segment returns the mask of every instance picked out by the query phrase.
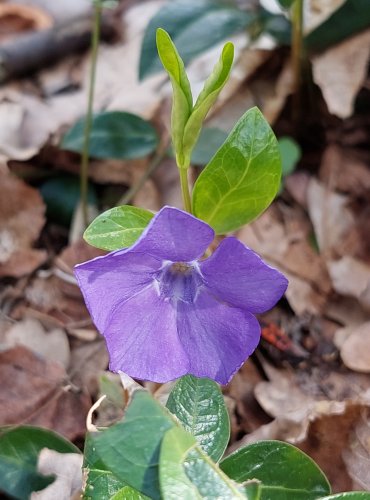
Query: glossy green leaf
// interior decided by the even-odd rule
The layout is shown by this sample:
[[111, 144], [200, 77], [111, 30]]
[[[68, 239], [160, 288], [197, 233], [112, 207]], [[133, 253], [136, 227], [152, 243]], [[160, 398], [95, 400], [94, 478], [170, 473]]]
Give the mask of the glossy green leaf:
[[83, 495], [83, 500], [109, 500], [113, 495], [121, 490], [124, 485], [124, 483], [118, 479], [110, 472], [105, 470], [91, 469], [84, 469], [85, 487]]
[[198, 139], [204, 119], [215, 102], [219, 94], [229, 78], [234, 56], [234, 45], [229, 42], [225, 44], [219, 60], [208, 79], [207, 79], [201, 92], [198, 97], [190, 116], [186, 123], [183, 138], [183, 152], [186, 165], [190, 164], [191, 153]]
[[261, 113], [257, 108], [252, 108], [243, 115], [229, 135], [225, 142], [199, 176], [195, 184], [193, 192], [193, 211], [195, 216], [203, 220], [212, 226], [218, 234], [224, 234], [237, 229], [252, 220], [263, 212], [273, 200], [279, 189], [281, 173], [281, 160], [276, 137]]
[[185, 429], [195, 437], [202, 448], [214, 461], [218, 461], [222, 456], [228, 443], [230, 435], [230, 427], [228, 414], [220, 388], [214, 381], [204, 378], [199, 378], [189, 375], [179, 379], [171, 392], [167, 403], [167, 407], [179, 420]]
[[261, 483], [256, 480], [252, 480], [247, 482], [243, 483], [244, 491], [248, 500], [260, 500], [261, 498]]
[[150, 500], [149, 497], [145, 496], [129, 486], [126, 486], [120, 490], [114, 495], [109, 499], [111, 500]]
[[[94, 116], [90, 135], [89, 155], [94, 158], [132, 159], [147, 156], [155, 150], [158, 144], [158, 136], [156, 131], [152, 125], [138, 116], [130, 113], [117, 111], [103, 112]], [[67, 132], [63, 138], [61, 145], [62, 149], [73, 151], [81, 153], [84, 145], [84, 135], [85, 119], [81, 119]]]
[[300, 146], [292, 138], [288, 137], [282, 137], [278, 139], [279, 150], [281, 155], [282, 167], [282, 176], [284, 177], [293, 173], [297, 164], [301, 158], [302, 154]]
[[162, 29], [157, 29], [156, 40], [159, 57], [170, 78], [173, 90], [173, 99], [171, 119], [171, 125], [172, 139], [177, 159], [177, 164], [183, 164], [183, 135], [187, 121], [192, 111], [193, 103], [192, 95], [189, 81], [185, 71], [184, 64], [176, 48], [167, 32]]
[[296, 0], [278, 0], [279, 4], [284, 8], [287, 9], [291, 7]]
[[43, 489], [48, 485], [53, 482], [54, 478], [49, 476], [47, 477], [42, 475], [37, 472], [37, 462], [40, 451], [44, 448], [48, 448], [56, 451], [60, 453], [80, 453], [78, 449], [71, 443], [59, 435], [51, 431], [37, 427], [27, 426], [13, 427], [2, 427], [0, 430], [0, 490], [17, 499], [24, 500], [28, 500], [32, 491], [37, 491]]
[[158, 475], [159, 454], [161, 441], [166, 431], [175, 425], [170, 413], [151, 397], [149, 393], [143, 390], [139, 390], [134, 393], [131, 401], [127, 408], [123, 420], [104, 431], [98, 433], [94, 438], [94, 444], [97, 454], [104, 463], [106, 469], [110, 470], [117, 478], [139, 491], [156, 500], [160, 498]]
[[221, 146], [227, 138], [227, 133], [219, 128], [203, 127], [200, 133], [199, 139], [194, 148], [191, 157], [191, 165], [203, 166], [207, 164], [212, 158], [216, 152]]
[[277, 441], [262, 441], [238, 450], [223, 460], [220, 464], [221, 469], [230, 477], [236, 481], [242, 482], [252, 479], [261, 480], [261, 500], [314, 500], [330, 493], [330, 486], [325, 476], [313, 460], [297, 448], [289, 444]]
[[151, 20], [146, 30], [141, 51], [139, 72], [140, 80], [161, 70], [161, 65], [156, 53], [155, 38], [156, 28], [162, 28], [168, 32], [182, 56], [185, 65], [193, 58], [209, 48], [224, 40], [231, 35], [245, 28], [255, 20], [255, 15], [236, 8], [231, 2], [219, 0], [172, 0], [166, 4]]
[[370, 492], [360, 491], [356, 492], [351, 492], [339, 493], [323, 497], [319, 497], [321, 498], [318, 500], [370, 500]]
[[[40, 191], [47, 208], [47, 220], [69, 228], [73, 215], [80, 200], [80, 180], [78, 176], [61, 174], [47, 180], [40, 186]], [[97, 199], [95, 189], [93, 185], [89, 182], [88, 189], [88, 200], [90, 205], [96, 205]]]
[[89, 225], [84, 234], [84, 239], [91, 245], [98, 248], [111, 251], [131, 246], [135, 243], [153, 217], [153, 213], [143, 209], [127, 205], [115, 207], [101, 214]]
[[200, 449], [194, 437], [180, 427], [174, 427], [167, 431], [163, 439], [161, 447], [159, 472], [162, 497], [168, 500], [214, 499], [243, 499], [247, 498], [242, 492], [242, 488], [228, 478], [208, 456]]
[[320, 51], [324, 50], [328, 47], [337, 43], [369, 27], [370, 23], [370, 11], [369, 0], [347, 0], [327, 19], [309, 34], [305, 39], [305, 43], [308, 48], [313, 51]]

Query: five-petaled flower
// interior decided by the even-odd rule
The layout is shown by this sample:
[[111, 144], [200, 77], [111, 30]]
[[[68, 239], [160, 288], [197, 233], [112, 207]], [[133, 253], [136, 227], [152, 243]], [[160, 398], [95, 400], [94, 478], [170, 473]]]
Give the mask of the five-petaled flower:
[[214, 238], [214, 231], [208, 224], [181, 210], [165, 206], [153, 218], [137, 242], [129, 248], [113, 252], [76, 266], [75, 273], [94, 323], [105, 338], [110, 357], [110, 370], [122, 371], [134, 378], [159, 382], [166, 382], [187, 374], [214, 379], [221, 384], [226, 384], [256, 347], [260, 337], [260, 326], [253, 313], [261, 313], [271, 308], [280, 299], [287, 287], [287, 280], [281, 273], [264, 263], [261, 258], [234, 237], [226, 237], [211, 256], [203, 260], [202, 256]]

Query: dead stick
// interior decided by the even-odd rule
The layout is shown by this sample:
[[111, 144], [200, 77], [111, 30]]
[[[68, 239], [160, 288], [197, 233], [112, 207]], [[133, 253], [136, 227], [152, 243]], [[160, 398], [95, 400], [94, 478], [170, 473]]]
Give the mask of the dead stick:
[[[65, 24], [57, 25], [50, 29], [38, 31], [19, 36], [13, 40], [0, 44], [0, 84], [10, 79], [28, 75], [37, 70], [55, 62], [59, 59], [67, 55], [80, 52], [87, 49], [90, 44], [92, 25], [92, 21], [91, 16], [72, 20]], [[118, 37], [118, 33], [117, 24], [112, 15], [103, 16], [101, 27], [101, 39], [105, 41], [110, 41]]]

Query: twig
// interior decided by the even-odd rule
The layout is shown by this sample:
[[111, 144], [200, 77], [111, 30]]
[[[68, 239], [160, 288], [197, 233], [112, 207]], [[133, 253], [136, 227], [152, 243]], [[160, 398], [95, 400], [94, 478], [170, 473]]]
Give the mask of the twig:
[[91, 41], [91, 49], [92, 55], [89, 85], [89, 90], [87, 112], [84, 133], [84, 142], [81, 160], [80, 183], [80, 191], [84, 225], [87, 227], [89, 223], [88, 210], [88, 174], [89, 152], [90, 137], [93, 115], [93, 103], [96, 75], [96, 67], [100, 35], [101, 13], [102, 8], [99, 0], [94, 1], [94, 23]]
[[155, 155], [140, 179], [139, 179], [137, 183], [133, 184], [130, 188], [120, 199], [117, 203], [117, 205], [124, 205], [129, 204], [135, 195], [139, 192], [146, 182], [151, 176], [162, 161], [166, 156], [170, 141], [167, 137], [159, 146]]

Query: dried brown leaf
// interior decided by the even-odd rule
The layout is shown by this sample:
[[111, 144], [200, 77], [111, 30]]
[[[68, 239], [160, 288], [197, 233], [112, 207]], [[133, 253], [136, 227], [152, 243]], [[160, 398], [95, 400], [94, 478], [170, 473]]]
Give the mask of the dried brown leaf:
[[24, 182], [9, 174], [2, 174], [0, 171], [0, 181], [2, 188], [2, 194], [0, 201], [0, 276], [12, 276], [19, 277], [31, 272], [46, 260], [47, 253], [42, 250], [33, 250], [30, 248], [38, 237], [45, 222], [44, 214], [45, 212], [45, 206], [38, 191], [27, 185]]
[[347, 39], [313, 58], [312, 64], [314, 81], [320, 86], [329, 111], [333, 114], [338, 116], [343, 119], [352, 116], [355, 99], [366, 78], [370, 52], [370, 29]]
[[2, 350], [8, 349], [15, 346], [20, 345], [26, 347], [49, 361], [59, 362], [63, 367], [68, 368], [70, 357], [70, 349], [68, 339], [65, 331], [59, 328], [46, 332], [41, 323], [35, 319], [27, 318], [22, 321], [16, 323], [7, 331], [3, 339], [2, 346]]
[[66, 382], [67, 375], [63, 367], [58, 363], [45, 360], [34, 354], [23, 346], [19, 346], [0, 353], [0, 380], [5, 381], [0, 387], [0, 425], [12, 424], [16, 425], [26, 423], [53, 429], [71, 440], [85, 435], [85, 419], [92, 401], [83, 388], [73, 388]]

